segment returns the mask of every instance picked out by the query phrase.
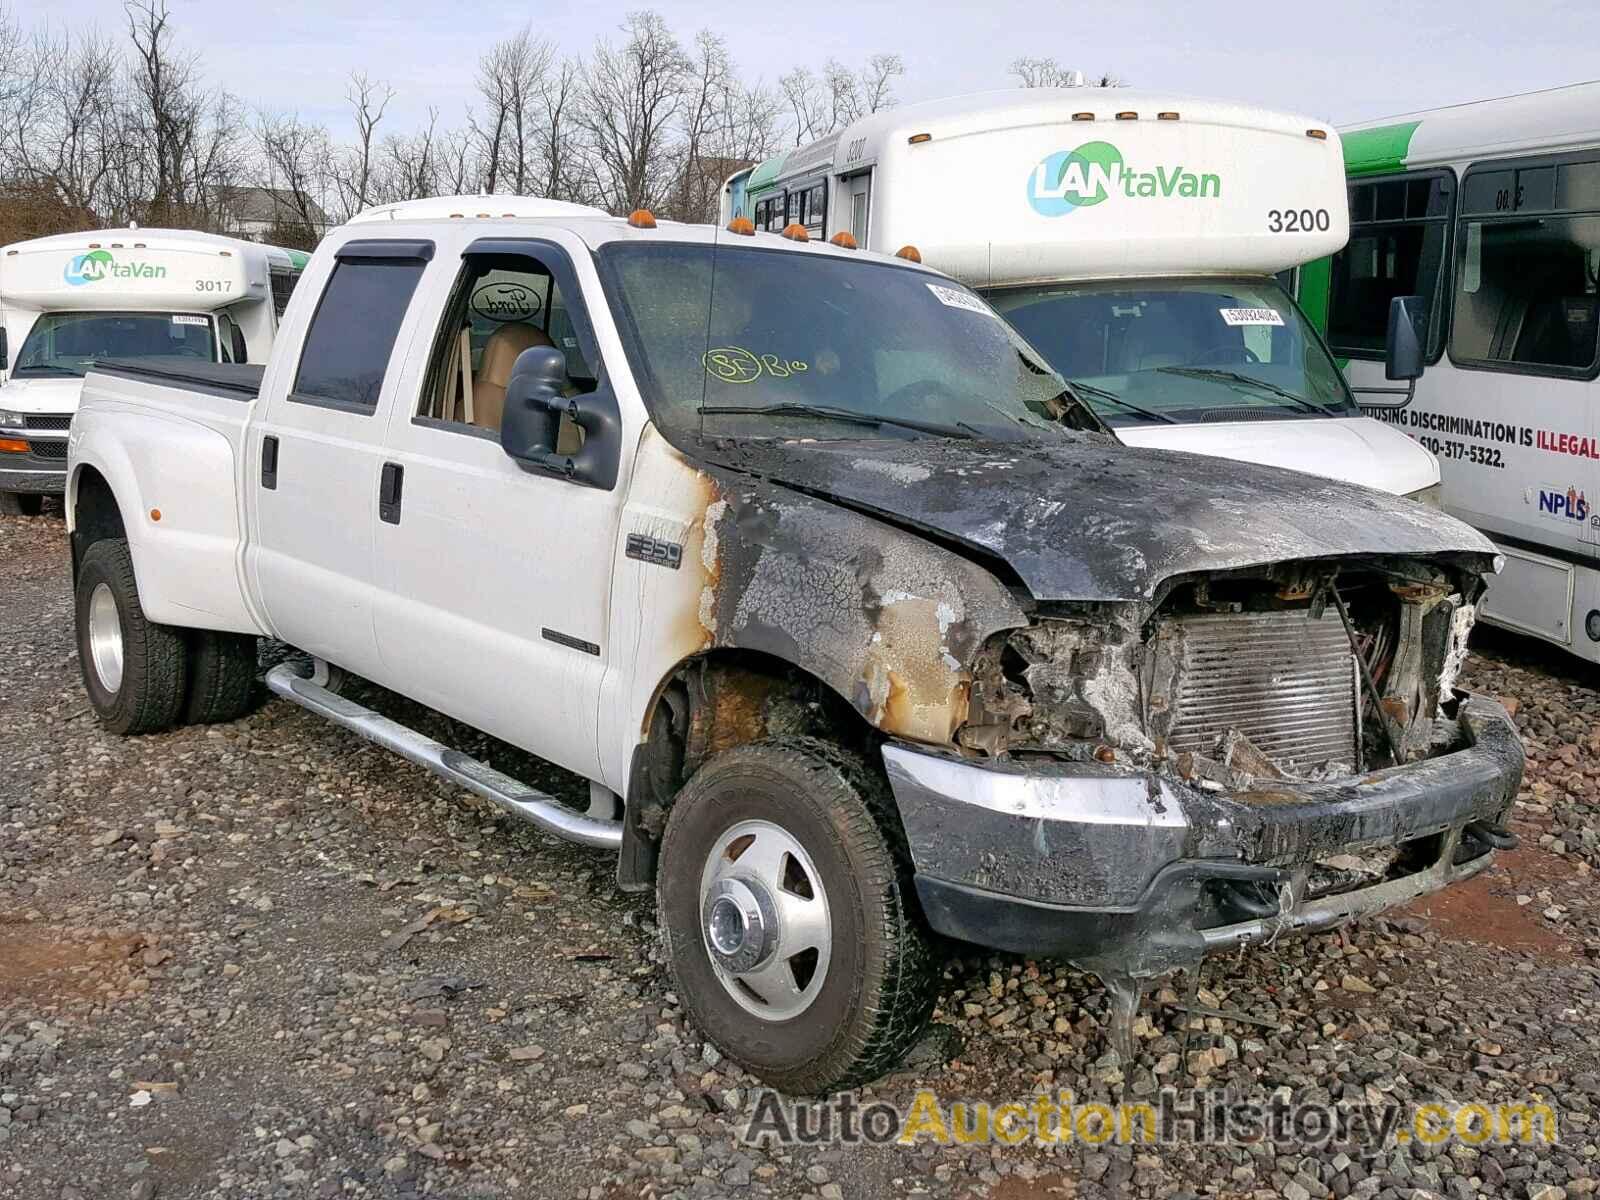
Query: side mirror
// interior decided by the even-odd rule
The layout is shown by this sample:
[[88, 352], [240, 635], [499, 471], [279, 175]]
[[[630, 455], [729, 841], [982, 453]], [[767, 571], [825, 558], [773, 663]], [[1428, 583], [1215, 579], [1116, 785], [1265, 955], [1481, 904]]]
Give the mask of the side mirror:
[[1426, 315], [1422, 296], [1396, 296], [1390, 302], [1385, 347], [1385, 377], [1392, 381], [1414, 381], [1422, 375], [1424, 370], [1423, 332], [1426, 326]]
[[248, 362], [246, 341], [241, 329], [237, 325], [233, 325], [231, 333], [231, 337], [233, 358], [235, 363], [244, 363]]
[[[531, 347], [517, 357], [507, 386], [500, 431], [502, 449], [525, 469], [550, 472], [579, 483], [609, 491], [615, 486], [619, 466], [621, 442], [620, 414], [614, 394], [604, 385], [592, 392], [568, 396], [564, 394], [570, 385], [563, 353], [554, 347]], [[563, 415], [584, 434], [581, 447], [572, 454], [556, 452]]]
[[7, 330], [4, 325], [0, 325], [0, 372], [9, 369], [9, 360]]

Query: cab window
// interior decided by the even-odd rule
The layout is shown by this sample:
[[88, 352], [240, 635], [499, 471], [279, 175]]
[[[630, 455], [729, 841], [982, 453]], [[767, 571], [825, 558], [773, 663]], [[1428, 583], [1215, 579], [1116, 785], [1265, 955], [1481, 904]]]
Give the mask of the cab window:
[[[416, 416], [426, 422], [498, 435], [513, 366], [522, 352], [537, 347], [553, 347], [563, 354], [572, 393], [594, 390], [597, 375], [583, 344], [579, 320], [556, 274], [543, 259], [527, 254], [469, 254], [465, 256], [436, 338]], [[570, 442], [580, 431], [563, 429]]]
[[374, 253], [384, 256], [366, 257], [358, 242], [342, 250], [308, 329], [290, 400], [365, 413], [374, 412], [403, 318], [426, 263], [426, 258], [389, 256], [392, 252], [405, 249], [405, 243], [382, 243]]

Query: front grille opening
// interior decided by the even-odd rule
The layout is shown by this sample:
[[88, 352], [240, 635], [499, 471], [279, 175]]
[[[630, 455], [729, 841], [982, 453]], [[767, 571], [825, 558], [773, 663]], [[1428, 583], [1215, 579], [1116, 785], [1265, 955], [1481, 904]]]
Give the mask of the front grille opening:
[[1329, 608], [1318, 619], [1307, 609], [1268, 612], [1197, 614], [1163, 620], [1158, 627], [1155, 659], [1167, 682], [1156, 681], [1156, 692], [1167, 709], [1166, 743], [1171, 751], [1217, 757], [1232, 734], [1240, 735], [1285, 774], [1301, 776], [1320, 770], [1354, 772], [1358, 758], [1358, 680], [1351, 646], [1338, 614]]

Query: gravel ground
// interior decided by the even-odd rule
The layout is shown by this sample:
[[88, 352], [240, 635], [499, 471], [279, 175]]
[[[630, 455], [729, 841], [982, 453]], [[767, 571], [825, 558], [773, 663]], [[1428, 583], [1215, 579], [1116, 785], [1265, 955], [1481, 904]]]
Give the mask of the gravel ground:
[[[1595, 1192], [1600, 1068], [1600, 933], [1589, 872], [1600, 865], [1594, 813], [1600, 786], [1600, 696], [1593, 671], [1530, 643], [1486, 635], [1468, 670], [1470, 685], [1515, 703], [1531, 760], [1515, 823], [1525, 845], [1469, 884], [1387, 919], [1206, 966], [1144, 1002], [1135, 1063], [1117, 1063], [1099, 1033], [1107, 998], [1095, 979], [1063, 967], [974, 952], [950, 965], [935, 1029], [907, 1069], [858, 1095], [908, 1105], [917, 1089], [1000, 1101], [1067, 1088], [1081, 1101], [1143, 1096], [1166, 1086], [1349, 1102], [1548, 1099], [1563, 1119], [1557, 1147], [1231, 1145], [1227, 1146], [748, 1146], [741, 1139], [761, 1092], [687, 1027], [656, 955], [649, 900], [617, 892], [607, 857], [552, 841], [413, 767], [276, 700], [236, 724], [125, 741], [99, 732], [80, 688], [73, 646], [64, 527], [58, 510], [0, 523], [0, 953], [0, 1197], [42, 1198], [241, 1196], [637, 1197], [1076, 1196], [1506, 1196], [1556, 1200]], [[385, 697], [384, 704], [549, 789], [582, 796], [578, 782]], [[1179, 1011], [1177, 1003], [1226, 1011], [1222, 1018]]]

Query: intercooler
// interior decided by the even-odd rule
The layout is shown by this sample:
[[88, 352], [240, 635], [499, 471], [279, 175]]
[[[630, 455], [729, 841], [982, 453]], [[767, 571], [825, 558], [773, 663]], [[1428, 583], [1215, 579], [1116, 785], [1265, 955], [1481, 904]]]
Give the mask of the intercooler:
[[1304, 610], [1260, 613], [1206, 614], [1169, 618], [1158, 625], [1148, 694], [1152, 728], [1163, 729], [1169, 748], [1213, 757], [1230, 731], [1237, 731], [1288, 774], [1303, 774], [1331, 760], [1353, 770], [1358, 756], [1357, 672], [1348, 636], [1336, 611], [1330, 606], [1319, 620]]

